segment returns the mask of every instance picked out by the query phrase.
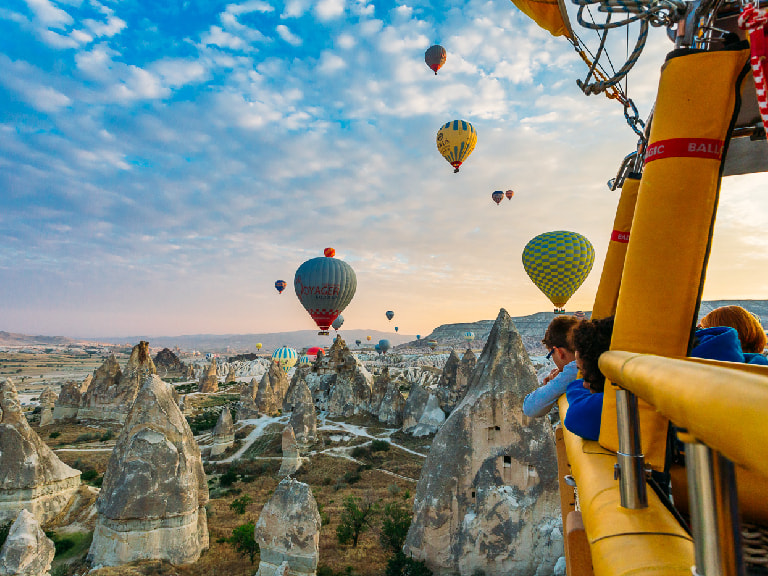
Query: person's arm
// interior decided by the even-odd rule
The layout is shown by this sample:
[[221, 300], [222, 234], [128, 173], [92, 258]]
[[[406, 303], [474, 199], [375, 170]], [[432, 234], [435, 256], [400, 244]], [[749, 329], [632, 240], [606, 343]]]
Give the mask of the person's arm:
[[546, 415], [552, 408], [559, 398], [566, 390], [571, 381], [575, 380], [578, 372], [575, 361], [566, 365], [560, 373], [549, 381], [526, 396], [523, 403], [523, 411], [526, 416], [531, 417], [540, 417]]
[[579, 436], [589, 440], [598, 440], [600, 432], [603, 393], [593, 393], [583, 387], [583, 381], [579, 379], [568, 385], [566, 396], [569, 404], [564, 423], [567, 430]]

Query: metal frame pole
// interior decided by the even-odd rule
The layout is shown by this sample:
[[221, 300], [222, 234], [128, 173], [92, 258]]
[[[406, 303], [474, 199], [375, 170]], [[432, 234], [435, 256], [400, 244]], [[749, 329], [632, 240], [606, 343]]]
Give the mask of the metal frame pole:
[[617, 474], [619, 478], [620, 486], [621, 506], [630, 509], [642, 509], [648, 506], [647, 492], [645, 478], [644, 454], [642, 452], [637, 398], [633, 393], [620, 388], [616, 393], [617, 424], [619, 445], [617, 456]]

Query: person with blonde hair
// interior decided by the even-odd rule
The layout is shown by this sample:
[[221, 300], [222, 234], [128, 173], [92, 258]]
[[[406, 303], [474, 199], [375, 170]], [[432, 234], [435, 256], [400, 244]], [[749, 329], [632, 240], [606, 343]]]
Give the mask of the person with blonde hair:
[[732, 328], [736, 331], [742, 352], [744, 356], [743, 362], [749, 363], [766, 364], [768, 360], [762, 354], [768, 339], [759, 319], [741, 306], [733, 305], [716, 308], [701, 319], [699, 326], [703, 329], [712, 329], [720, 327], [727, 327]]

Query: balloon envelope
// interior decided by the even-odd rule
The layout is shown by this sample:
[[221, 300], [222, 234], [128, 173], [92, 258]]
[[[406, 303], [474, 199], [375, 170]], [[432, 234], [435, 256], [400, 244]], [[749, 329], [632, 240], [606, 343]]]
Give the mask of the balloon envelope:
[[397, 332], [399, 331], [399, 327], [396, 326], [395, 329], [396, 333]]
[[358, 339], [354, 341], [358, 347], [361, 345], [362, 341]]
[[306, 355], [312, 357], [312, 356], [316, 356], [321, 352], [325, 350], [321, 347], [312, 347], [307, 350]]
[[256, 345], [256, 349], [259, 350], [262, 348], [262, 343], [257, 343]]
[[473, 332], [469, 331], [466, 332], [465, 332], [463, 336], [465, 340], [466, 340], [469, 342], [474, 340], [475, 336], [475, 335]]
[[499, 205], [503, 199], [505, 194], [501, 191], [494, 191], [492, 194], [492, 198], [495, 203], [496, 201], [497, 205]]
[[367, 341], [370, 341], [372, 338], [370, 335], [366, 337]]
[[388, 319], [388, 320], [392, 320], [392, 319], [394, 316], [394, 312], [392, 311], [387, 311], [385, 314]]
[[416, 339], [419, 340], [421, 339], [421, 335], [416, 335]]
[[588, 239], [578, 233], [566, 231], [554, 231], [538, 235], [527, 243], [522, 254], [523, 265], [526, 272], [534, 283], [550, 300], [558, 308], [562, 308], [583, 282], [591, 270], [594, 260], [594, 249]]
[[338, 315], [334, 320], [332, 324], [332, 326], [337, 332], [344, 322], [344, 319], [342, 315]]
[[352, 300], [356, 290], [356, 276], [351, 266], [345, 262], [331, 257], [318, 257], [305, 262], [297, 269], [294, 280], [294, 286], [297, 297], [321, 330], [321, 334], [327, 334], [331, 324]]
[[425, 55], [425, 61], [428, 67], [437, 75], [438, 70], [444, 65], [447, 55], [446, 51], [441, 45], [433, 45], [426, 50]]
[[281, 292], [287, 287], [287, 283], [283, 280], [277, 280], [275, 283], [275, 287], [279, 293], [283, 293]]
[[386, 353], [390, 348], [390, 344], [389, 340], [385, 339], [383, 339], [379, 341], [378, 345], [380, 350], [384, 353]]
[[302, 355], [299, 360], [299, 365], [301, 366], [308, 365], [312, 363], [312, 359], [307, 355]]
[[454, 172], [458, 172], [461, 165], [472, 152], [474, 150], [477, 140], [477, 133], [474, 128], [469, 122], [462, 120], [454, 120], [443, 125], [438, 132], [436, 140], [438, 150], [441, 154], [454, 168]]
[[510, 200], [514, 195], [514, 191], [510, 190], [507, 190], [505, 193], [507, 199]]
[[438, 343], [436, 340], [428, 340], [427, 343], [433, 350], [437, 347]]
[[331, 247], [329, 247], [324, 249], [324, 256], [327, 257], [334, 257], [336, 252], [335, 253], [335, 249]]
[[277, 361], [285, 372], [287, 372], [296, 364], [298, 357], [296, 350], [284, 346], [274, 351], [272, 355], [272, 359]]

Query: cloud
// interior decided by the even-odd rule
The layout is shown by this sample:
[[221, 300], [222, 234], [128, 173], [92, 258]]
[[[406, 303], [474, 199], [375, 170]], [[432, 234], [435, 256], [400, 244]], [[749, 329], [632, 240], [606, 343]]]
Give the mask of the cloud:
[[33, 13], [36, 20], [44, 26], [61, 29], [65, 28], [73, 22], [72, 18], [66, 11], [56, 7], [48, 0], [25, 0], [28, 6]]
[[276, 27], [276, 31], [281, 38], [286, 42], [294, 46], [298, 46], [302, 44], [302, 39], [292, 33], [288, 27], [282, 24], [281, 24]]
[[323, 74], [330, 74], [346, 68], [346, 61], [337, 55], [329, 51], [325, 51], [321, 54], [320, 63], [318, 67], [318, 71]]
[[318, 0], [315, 4], [314, 11], [319, 20], [326, 21], [341, 17], [344, 13], [346, 5], [346, 0]]

